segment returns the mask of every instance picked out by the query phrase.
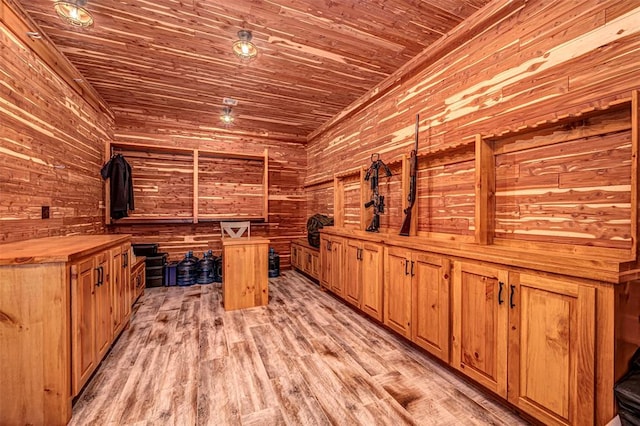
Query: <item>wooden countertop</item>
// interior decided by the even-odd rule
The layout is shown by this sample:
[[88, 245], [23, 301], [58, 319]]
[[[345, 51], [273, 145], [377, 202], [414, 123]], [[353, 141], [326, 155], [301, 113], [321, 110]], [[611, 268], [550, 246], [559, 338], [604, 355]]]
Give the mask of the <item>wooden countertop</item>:
[[332, 227], [326, 227], [319, 231], [323, 234], [359, 239], [372, 242], [441, 254], [456, 257], [475, 260], [509, 266], [524, 268], [616, 284], [640, 279], [640, 263], [630, 255], [626, 257], [613, 255], [606, 255], [601, 252], [591, 255], [586, 255], [582, 253], [567, 253], [529, 248], [525, 249], [498, 245], [482, 245], [462, 242], [431, 239], [419, 236], [407, 237], [382, 233], [373, 233], [352, 229]]
[[310, 245], [307, 239], [297, 239], [292, 241], [294, 243], [314, 251], [319, 251], [319, 248]]
[[238, 238], [224, 238], [221, 240], [223, 246], [239, 245], [252, 244], [269, 244], [270, 240], [268, 238], [256, 237], [242, 237]]
[[105, 235], [83, 235], [61, 236], [24, 240], [0, 245], [0, 265], [32, 264], [65, 262], [88, 255], [114, 245], [127, 242], [131, 239], [131, 234], [107, 234]]

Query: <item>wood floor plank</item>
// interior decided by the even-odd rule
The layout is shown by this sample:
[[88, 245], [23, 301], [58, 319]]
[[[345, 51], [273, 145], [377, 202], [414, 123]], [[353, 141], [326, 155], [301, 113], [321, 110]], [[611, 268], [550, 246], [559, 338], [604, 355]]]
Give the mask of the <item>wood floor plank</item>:
[[521, 418], [465, 379], [445, 368], [426, 353], [342, 303], [297, 272], [283, 271], [282, 276], [270, 280], [270, 303], [263, 307], [226, 312], [221, 303], [220, 284], [149, 288], [136, 306], [130, 327], [124, 331], [74, 405], [71, 425], [329, 425], [514, 425], [527, 424]]
[[246, 415], [241, 418], [241, 422], [243, 426], [283, 426], [287, 424], [284, 418], [280, 409], [276, 407], [270, 407], [264, 410]]
[[230, 357], [235, 373], [234, 378], [240, 405], [240, 411], [243, 416], [254, 412], [263, 410], [269, 407], [272, 400], [273, 391], [266, 371], [255, 346], [252, 342], [239, 342], [232, 345], [230, 349]]
[[217, 425], [236, 425], [241, 424], [240, 406], [234, 379], [235, 372], [232, 367], [232, 362], [229, 357], [218, 358], [220, 359], [207, 360], [200, 363], [200, 370], [198, 390], [197, 409], [197, 419], [196, 424], [200, 426]]
[[314, 395], [298, 371], [293, 371], [289, 374], [282, 375], [272, 380], [272, 385], [283, 414], [288, 424], [297, 425], [329, 425], [331, 424]]

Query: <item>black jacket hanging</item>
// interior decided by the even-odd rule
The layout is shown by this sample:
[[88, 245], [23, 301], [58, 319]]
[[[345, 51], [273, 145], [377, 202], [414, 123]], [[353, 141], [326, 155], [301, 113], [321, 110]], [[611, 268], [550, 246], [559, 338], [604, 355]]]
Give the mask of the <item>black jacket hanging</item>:
[[131, 167], [121, 154], [116, 154], [101, 168], [101, 175], [104, 180], [110, 179], [110, 200], [111, 208], [110, 214], [113, 219], [118, 219], [128, 216], [128, 210], [134, 210], [134, 204], [133, 187]]

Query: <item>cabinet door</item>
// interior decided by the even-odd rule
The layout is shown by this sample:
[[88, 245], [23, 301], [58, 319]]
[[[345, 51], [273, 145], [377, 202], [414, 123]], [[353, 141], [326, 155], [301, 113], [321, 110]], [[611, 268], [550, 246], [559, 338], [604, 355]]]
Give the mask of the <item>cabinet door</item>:
[[293, 268], [300, 269], [299, 256], [300, 247], [296, 244], [292, 243], [291, 250], [291, 265]]
[[94, 258], [86, 260], [72, 265], [71, 270], [72, 284], [71, 295], [72, 317], [72, 396], [77, 395], [93, 371], [96, 364], [95, 341], [95, 300], [94, 296], [95, 286], [99, 272], [94, 266]]
[[122, 259], [121, 272], [121, 283], [123, 290], [123, 297], [121, 301], [123, 308], [123, 326], [129, 319], [131, 313], [131, 309], [135, 295], [135, 286], [132, 282], [131, 277], [131, 244], [125, 244], [122, 248], [121, 261]]
[[305, 247], [302, 251], [302, 261], [303, 271], [308, 274], [311, 274], [312, 263], [311, 254], [311, 250]]
[[448, 259], [436, 255], [414, 252], [412, 258], [411, 272], [413, 276], [412, 289], [412, 341], [446, 362], [449, 361], [449, 299], [450, 295], [449, 284], [450, 263]]
[[488, 266], [456, 262], [454, 270], [453, 305], [452, 365], [478, 382], [505, 398], [507, 389], [507, 344], [508, 308], [507, 271]]
[[411, 299], [412, 295], [411, 288], [410, 261], [411, 252], [404, 249], [394, 247], [386, 248], [384, 267], [384, 323], [395, 331], [408, 338], [411, 338]]
[[123, 328], [124, 306], [123, 302], [125, 299], [126, 289], [124, 288], [122, 280], [122, 269], [123, 259], [120, 247], [111, 250], [111, 270], [112, 272], [110, 277], [111, 289], [111, 302], [112, 310], [113, 334], [116, 335]]
[[595, 318], [595, 288], [541, 276], [511, 273], [509, 278], [514, 294], [511, 299], [509, 353], [509, 401], [533, 415], [546, 424], [594, 424]]
[[361, 287], [362, 296], [361, 301], [361, 309], [367, 314], [379, 321], [383, 321], [383, 289], [384, 285], [383, 278], [383, 249], [381, 245], [369, 243], [364, 243], [361, 252], [361, 262], [362, 266], [361, 279], [362, 284]]
[[321, 235], [321, 241], [319, 253], [320, 259], [320, 269], [319, 278], [321, 287], [328, 289], [330, 288], [330, 283], [329, 283], [332, 271], [331, 258], [331, 244], [330, 240], [326, 237]]
[[338, 295], [343, 296], [344, 292], [344, 283], [343, 274], [344, 270], [343, 257], [343, 252], [344, 248], [342, 238], [331, 238], [331, 262], [330, 287], [331, 291]]
[[314, 250], [311, 254], [311, 268], [310, 275], [318, 280], [319, 276], [319, 253], [315, 251]]
[[345, 243], [345, 251], [344, 268], [345, 272], [344, 277], [344, 299], [351, 304], [360, 309], [361, 304], [361, 292], [362, 262], [361, 258], [362, 246], [361, 242], [353, 240], [347, 240]]
[[95, 286], [95, 322], [96, 326], [95, 330], [96, 354], [96, 359], [101, 360], [112, 342], [113, 330], [111, 314], [111, 284], [112, 274], [110, 269], [109, 252], [99, 254], [95, 258], [95, 266], [100, 271], [101, 279]]

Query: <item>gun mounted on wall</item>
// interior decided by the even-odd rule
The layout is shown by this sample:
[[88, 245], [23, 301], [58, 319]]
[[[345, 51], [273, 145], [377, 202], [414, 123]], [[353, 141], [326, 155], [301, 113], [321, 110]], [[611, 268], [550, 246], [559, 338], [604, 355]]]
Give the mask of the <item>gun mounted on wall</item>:
[[389, 168], [380, 158], [379, 154], [376, 153], [371, 155], [371, 164], [364, 177], [365, 181], [370, 181], [370, 185], [372, 192], [371, 200], [364, 204], [365, 208], [374, 207], [372, 221], [366, 229], [367, 232], [379, 232], [380, 220], [379, 215], [384, 213], [384, 196], [380, 195], [378, 190], [380, 167], [384, 170], [386, 177], [391, 177], [392, 174]]
[[416, 201], [417, 193], [417, 165], [418, 161], [417, 158], [419, 134], [419, 114], [416, 114], [415, 137], [414, 149], [410, 152], [410, 181], [409, 192], [407, 197], [408, 205], [404, 210], [405, 216], [399, 235], [404, 236], [409, 236], [411, 227], [413, 207]]

